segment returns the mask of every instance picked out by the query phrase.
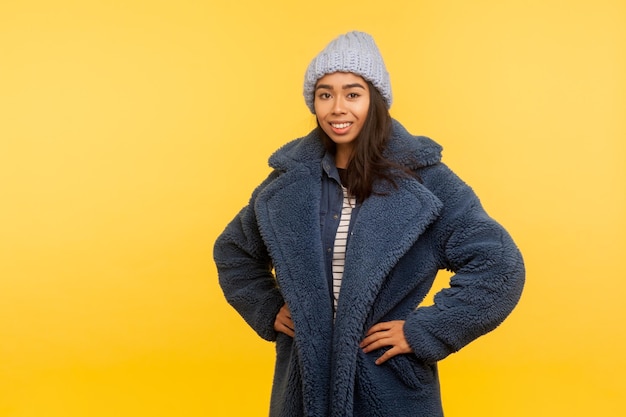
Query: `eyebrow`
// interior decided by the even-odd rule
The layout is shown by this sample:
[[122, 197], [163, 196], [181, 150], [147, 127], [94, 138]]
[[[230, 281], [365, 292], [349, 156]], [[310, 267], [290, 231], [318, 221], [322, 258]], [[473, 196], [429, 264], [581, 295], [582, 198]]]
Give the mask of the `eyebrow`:
[[[350, 84], [346, 84], [342, 86], [342, 89], [345, 90], [353, 88], [358, 88], [365, 89], [365, 88], [362, 84], [358, 83], [352, 83]], [[322, 89], [334, 90], [333, 86], [326, 84], [320, 84], [315, 87], [315, 90]]]

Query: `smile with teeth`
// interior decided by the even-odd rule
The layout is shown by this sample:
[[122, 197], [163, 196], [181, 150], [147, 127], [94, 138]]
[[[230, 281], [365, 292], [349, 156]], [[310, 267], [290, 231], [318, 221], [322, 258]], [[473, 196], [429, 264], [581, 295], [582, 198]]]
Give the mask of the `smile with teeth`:
[[331, 123], [331, 126], [336, 129], [343, 129], [348, 127], [353, 123], [349, 122], [344, 122], [346, 123]]

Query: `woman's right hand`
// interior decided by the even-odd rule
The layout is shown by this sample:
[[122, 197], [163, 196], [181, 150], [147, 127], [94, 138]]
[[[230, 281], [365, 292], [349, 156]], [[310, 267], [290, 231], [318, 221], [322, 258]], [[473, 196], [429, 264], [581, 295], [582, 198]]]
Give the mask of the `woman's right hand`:
[[295, 334], [294, 331], [294, 324], [291, 318], [291, 314], [289, 309], [285, 303], [279, 311], [276, 317], [274, 324], [274, 328], [277, 332], [281, 332], [293, 338]]

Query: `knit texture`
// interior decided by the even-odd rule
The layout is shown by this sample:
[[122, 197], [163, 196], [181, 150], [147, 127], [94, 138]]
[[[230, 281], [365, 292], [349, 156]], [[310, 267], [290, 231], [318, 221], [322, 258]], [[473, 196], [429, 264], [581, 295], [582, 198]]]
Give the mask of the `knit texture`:
[[314, 113], [314, 91], [317, 81], [325, 75], [337, 72], [347, 72], [356, 74], [371, 82], [380, 92], [389, 108], [392, 103], [392, 94], [389, 74], [374, 39], [368, 33], [353, 31], [338, 37], [329, 43], [311, 62], [306, 70], [303, 93], [307, 107]]

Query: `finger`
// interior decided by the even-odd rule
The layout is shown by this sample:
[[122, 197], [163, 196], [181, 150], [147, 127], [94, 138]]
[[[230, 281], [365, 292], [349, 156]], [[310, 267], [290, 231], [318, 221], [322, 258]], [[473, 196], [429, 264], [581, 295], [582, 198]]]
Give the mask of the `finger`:
[[381, 348], [388, 346], [393, 346], [393, 343], [391, 339], [387, 338], [383, 339], [381, 339], [373, 342], [363, 347], [362, 349], [364, 353], [368, 353]]
[[361, 342], [360, 346], [365, 353], [387, 346], [395, 346], [402, 351], [397, 353], [406, 353], [411, 352], [411, 350], [403, 335], [398, 335], [391, 332], [381, 332], [366, 338]]
[[366, 336], [372, 335], [379, 332], [389, 330], [391, 327], [389, 322], [383, 322], [375, 325], [370, 328], [367, 333]]
[[281, 309], [276, 317], [274, 324], [274, 329], [279, 332], [287, 334], [292, 337], [294, 336], [294, 325], [292, 320], [284, 314], [285, 311], [282, 307]]
[[360, 347], [363, 348], [372, 344], [378, 341], [387, 337], [387, 335], [383, 333], [379, 332], [370, 335], [363, 339], [361, 343], [360, 342]]
[[281, 312], [277, 318], [277, 320], [282, 327], [282, 331], [287, 334], [293, 337], [295, 333], [295, 327], [291, 317], [288, 316], [284, 313], [290, 311], [286, 307], [285, 305]]
[[285, 303], [281, 308], [279, 312], [279, 315], [289, 318], [291, 318], [291, 314], [289, 309], [287, 305]]
[[385, 352], [385, 353], [378, 358], [375, 362], [376, 365], [380, 365], [384, 363], [388, 360], [397, 355], [401, 353], [394, 347]]
[[390, 323], [382, 323], [381, 322], [382, 326], [377, 325], [373, 327], [366, 335], [366, 336], [361, 343], [361, 347], [365, 346], [377, 340], [392, 337], [395, 333], [395, 326]]
[[281, 332], [286, 334], [291, 337], [294, 337], [295, 333], [294, 329], [286, 324], [284, 323], [282, 323]]

